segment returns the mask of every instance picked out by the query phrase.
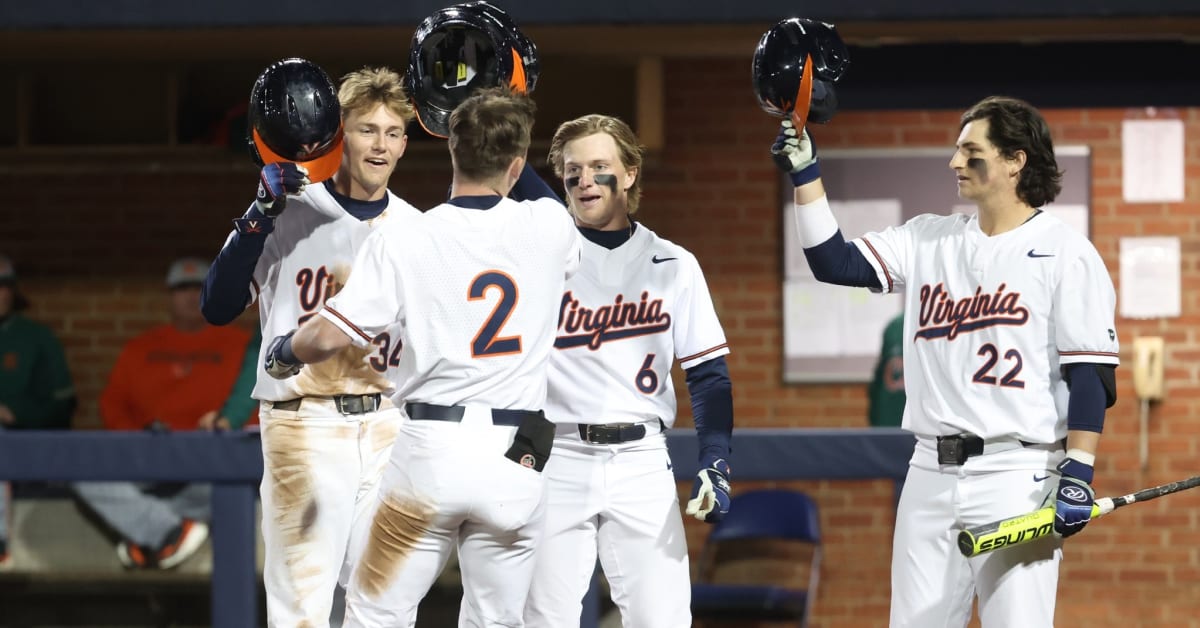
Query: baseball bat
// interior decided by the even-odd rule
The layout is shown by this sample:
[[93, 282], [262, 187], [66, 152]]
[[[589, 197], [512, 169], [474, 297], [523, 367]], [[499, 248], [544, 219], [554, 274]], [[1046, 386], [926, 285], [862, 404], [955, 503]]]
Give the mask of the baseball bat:
[[[1029, 542], [1054, 532], [1055, 507], [1049, 506], [1026, 514], [965, 529], [959, 532], [957, 540], [960, 552], [967, 557], [975, 556], [1001, 548]], [[1128, 504], [1147, 501], [1166, 495], [1200, 486], [1200, 475], [1188, 479], [1141, 490], [1132, 494], [1119, 497], [1108, 497], [1097, 499], [1092, 507], [1092, 518], [1100, 517]]]

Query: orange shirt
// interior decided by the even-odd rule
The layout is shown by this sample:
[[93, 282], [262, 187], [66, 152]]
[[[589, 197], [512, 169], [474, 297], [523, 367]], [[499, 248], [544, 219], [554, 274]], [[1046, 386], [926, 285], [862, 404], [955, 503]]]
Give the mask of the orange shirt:
[[157, 418], [174, 430], [193, 430], [204, 413], [219, 410], [230, 393], [240, 370], [249, 337], [248, 333], [236, 326], [207, 326], [198, 332], [184, 333], [168, 324], [150, 330], [130, 340], [123, 348], [100, 400], [100, 413], [106, 428], [141, 430]]

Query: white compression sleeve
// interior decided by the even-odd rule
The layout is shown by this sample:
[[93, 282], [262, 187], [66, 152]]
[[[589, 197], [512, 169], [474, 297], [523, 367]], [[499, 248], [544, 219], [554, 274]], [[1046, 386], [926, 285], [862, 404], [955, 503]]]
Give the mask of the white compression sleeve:
[[810, 248], [826, 241], [834, 235], [839, 228], [826, 197], [822, 196], [815, 201], [802, 205], [796, 205], [795, 220], [800, 243], [803, 248]]

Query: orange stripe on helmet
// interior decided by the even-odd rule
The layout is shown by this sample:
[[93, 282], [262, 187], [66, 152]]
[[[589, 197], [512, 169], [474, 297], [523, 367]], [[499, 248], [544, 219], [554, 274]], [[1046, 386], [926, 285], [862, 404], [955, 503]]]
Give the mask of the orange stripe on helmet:
[[797, 131], [806, 125], [811, 102], [813, 74], [811, 54], [805, 54], [804, 67], [794, 106], [791, 115], [791, 119]]
[[522, 94], [527, 93], [527, 80], [523, 61], [518, 51], [514, 48], [510, 48], [513, 64], [513, 69], [510, 81], [510, 87], [515, 91]]
[[[336, 138], [330, 149], [322, 156], [312, 160], [295, 162], [307, 170], [310, 182], [317, 183], [330, 179], [339, 168], [342, 160], [344, 139], [343, 131], [340, 126]], [[267, 164], [294, 161], [279, 155], [270, 149], [261, 137], [256, 129], [252, 129], [252, 138], [263, 164]]]

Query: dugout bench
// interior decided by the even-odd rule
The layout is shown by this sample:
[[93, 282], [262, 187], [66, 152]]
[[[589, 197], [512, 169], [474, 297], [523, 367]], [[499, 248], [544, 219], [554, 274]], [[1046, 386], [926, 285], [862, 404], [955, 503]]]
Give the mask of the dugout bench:
[[[151, 434], [145, 432], [59, 431], [7, 431], [0, 434], [0, 481], [65, 481], [213, 482], [213, 520], [211, 538], [213, 556], [211, 616], [215, 628], [250, 628], [256, 624], [258, 586], [255, 559], [256, 501], [263, 468], [260, 438], [256, 432]], [[850, 480], [891, 479], [899, 492], [915, 442], [912, 435], [895, 428], [858, 428], [854, 429], [737, 429], [734, 435], [735, 480]], [[698, 442], [693, 430], [672, 430], [667, 437], [677, 481], [691, 481], [697, 471]], [[599, 616], [599, 589], [595, 581], [584, 603], [582, 628], [595, 628]]]

